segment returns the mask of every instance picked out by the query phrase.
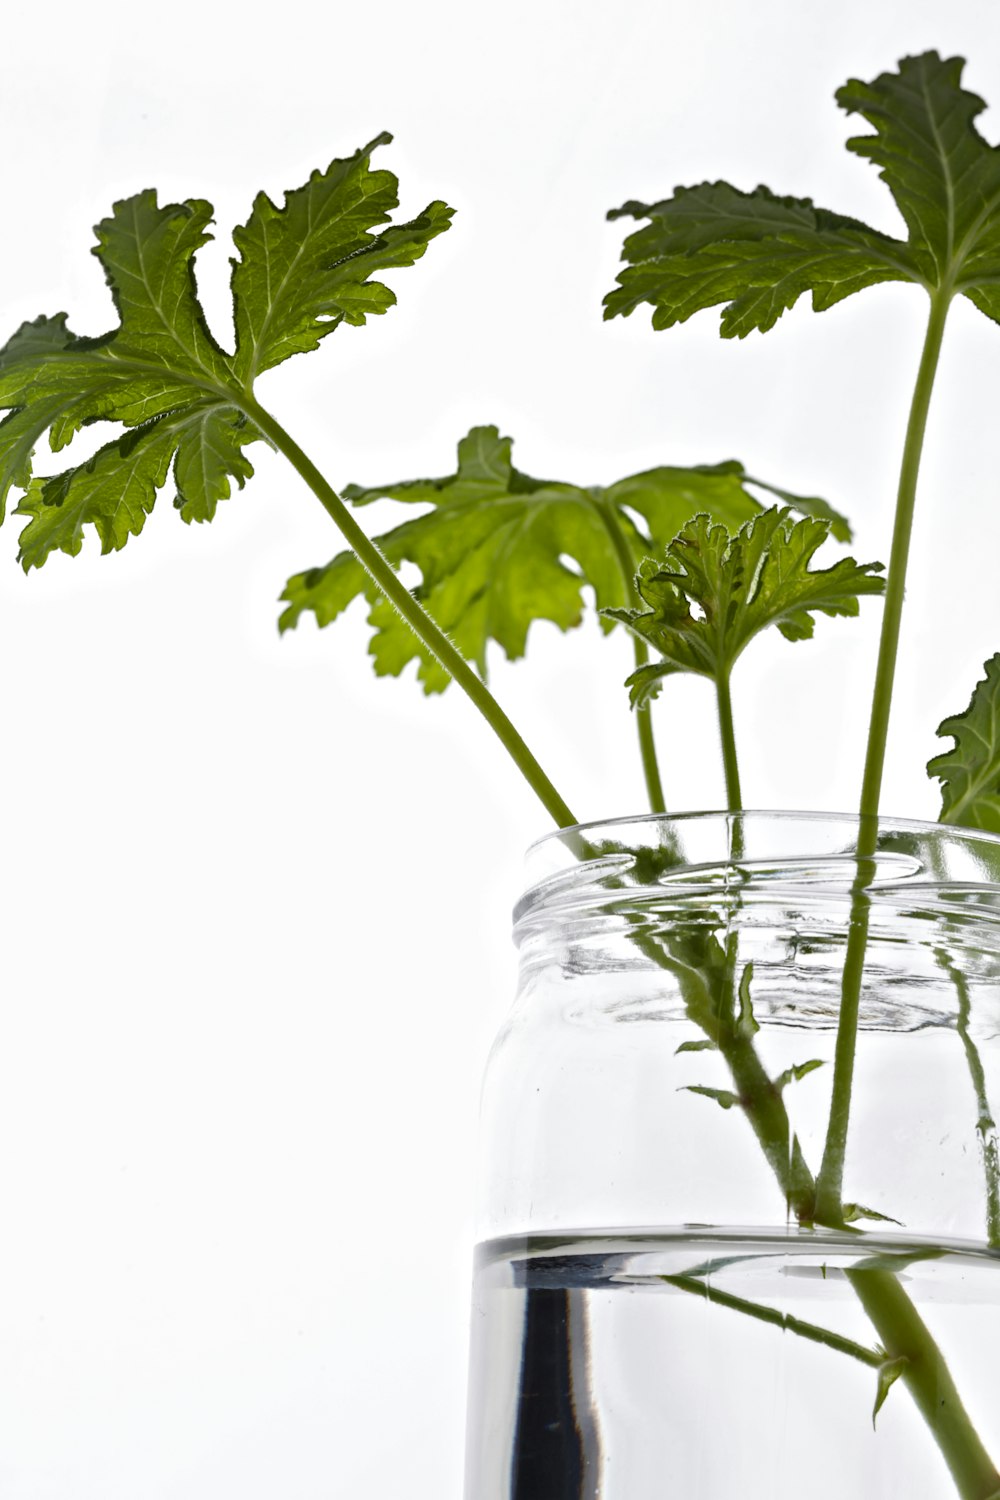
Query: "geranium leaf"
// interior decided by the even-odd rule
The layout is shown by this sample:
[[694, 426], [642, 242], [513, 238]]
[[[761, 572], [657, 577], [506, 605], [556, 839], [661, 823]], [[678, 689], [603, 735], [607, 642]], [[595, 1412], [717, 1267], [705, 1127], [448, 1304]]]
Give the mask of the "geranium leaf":
[[1000, 833], [1000, 656], [999, 652], [984, 664], [985, 677], [975, 687], [968, 708], [961, 714], [947, 718], [938, 726], [938, 736], [953, 736], [954, 749], [939, 754], [927, 764], [928, 774], [941, 780], [943, 802], [939, 821]]
[[728, 673], [736, 659], [757, 634], [772, 625], [793, 642], [813, 635], [815, 612], [849, 616], [857, 615], [859, 596], [882, 593], [881, 563], [858, 565], [853, 558], [842, 559], [826, 570], [810, 570], [809, 563], [830, 532], [830, 523], [809, 517], [793, 522], [787, 509], [771, 508], [745, 523], [735, 537], [703, 515], [695, 517], [672, 541], [661, 564], [647, 559], [639, 570], [637, 586], [644, 608], [618, 608], [609, 612], [649, 643], [661, 659], [637, 670], [628, 680], [635, 706], [649, 700], [665, 677], [682, 671], [717, 679]]
[[441, 202], [432, 203], [419, 218], [407, 224], [389, 226], [390, 213], [398, 204], [396, 177], [386, 170], [372, 171], [368, 162], [373, 149], [392, 140], [385, 132], [349, 159], [334, 161], [325, 173], [314, 172], [303, 187], [287, 193], [279, 210], [264, 193], [258, 195], [248, 222], [234, 230], [233, 238], [240, 252], [232, 277], [238, 345], [234, 370], [241, 381], [252, 382], [258, 374], [296, 353], [311, 350], [342, 321], [362, 325], [368, 315], [384, 313], [396, 300], [387, 287], [368, 280], [375, 271], [411, 265], [424, 253], [431, 239], [449, 227], [453, 211]]
[[[104, 269], [119, 317], [119, 326], [97, 339], [72, 334], [64, 314], [23, 324], [0, 352], [0, 409], [9, 409], [0, 426], [0, 512], [12, 486], [26, 491], [16, 511], [30, 518], [20, 540], [23, 567], [41, 566], [52, 550], [79, 552], [85, 525], [95, 525], [104, 551], [116, 550], [138, 531], [172, 472], [177, 506], [184, 520], [212, 520], [219, 502], [253, 474], [244, 449], [262, 436], [251, 420], [253, 378], [293, 353], [311, 349], [340, 322], [363, 323], [368, 313], [384, 311], [395, 300], [387, 288], [369, 279], [375, 270], [412, 264], [449, 224], [451, 211], [436, 202], [409, 224], [390, 225], [388, 212], [396, 206], [396, 178], [370, 169], [370, 151], [390, 138], [383, 135], [349, 158], [336, 160], [287, 197], [281, 210], [260, 194], [247, 224], [234, 232], [240, 255], [232, 271], [237, 350], [229, 356], [212, 335], [197, 295], [194, 257], [210, 236], [211, 205], [199, 199], [161, 206], [153, 189], [125, 198], [97, 228], [96, 254]], [[56, 475], [32, 478], [32, 452], [47, 431], [53, 451], [65, 446], [81, 428], [96, 422], [115, 422], [127, 429], [83, 462]]]
[[765, 331], [806, 292], [818, 312], [867, 287], [884, 281], [905, 281], [966, 295], [989, 317], [1000, 320], [1000, 152], [984, 140], [974, 125], [984, 101], [961, 87], [962, 59], [945, 59], [933, 51], [901, 60], [897, 72], [882, 74], [868, 85], [853, 79], [838, 91], [837, 101], [845, 111], [863, 116], [875, 133], [850, 139], [847, 148], [877, 164], [906, 224], [906, 239], [895, 238], [853, 219], [815, 206], [809, 198], [781, 197], [762, 186], [746, 193], [722, 181], [678, 190], [669, 198], [651, 205], [632, 201], [608, 215], [650, 220], [626, 239], [618, 287], [605, 298], [605, 316], [627, 315], [642, 303], [652, 304], [654, 328], [666, 328], [704, 309], [722, 304], [721, 334], [742, 337], [753, 329]]
[[[342, 495], [357, 507], [382, 498], [431, 508], [376, 538], [392, 566], [416, 565], [421, 578], [412, 591], [485, 677], [488, 642], [495, 641], [512, 660], [524, 654], [531, 623], [546, 619], [565, 631], [581, 623], [585, 608], [583, 588], [592, 588], [598, 609], [628, 600], [632, 575], [647, 552], [660, 551], [694, 513], [708, 510], [727, 534], [762, 509], [748, 487], [751, 483], [738, 461], [688, 468], [661, 466], [601, 487], [535, 479], [513, 468], [512, 441], [492, 425], [473, 428], [459, 444], [456, 473], [443, 478], [411, 480], [367, 487], [348, 485]], [[450, 680], [376, 588], [352, 554], [344, 552], [325, 566], [300, 573], [287, 581], [280, 629], [292, 629], [307, 610], [325, 627], [359, 594], [371, 603], [372, 653], [378, 674], [396, 675], [415, 657], [426, 692], [443, 690]], [[803, 509], [826, 505], [822, 500], [802, 499]], [[615, 534], [627, 555], [627, 575]]]

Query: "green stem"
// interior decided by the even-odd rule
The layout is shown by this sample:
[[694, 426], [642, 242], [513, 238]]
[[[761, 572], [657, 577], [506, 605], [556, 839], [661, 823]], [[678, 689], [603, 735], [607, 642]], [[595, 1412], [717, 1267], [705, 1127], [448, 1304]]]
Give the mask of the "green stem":
[[[878, 815], [893, 690], [918, 477], [926, 429], [927, 419], [952, 291], [945, 286], [932, 294], [929, 318], [909, 414], [898, 487], [892, 544], [887, 575], [884, 611], [873, 694], [860, 805], [861, 816], [874, 818]], [[867, 854], [874, 851], [874, 840], [871, 848], [858, 851]]]
[[918, 477], [930, 403], [951, 295], [951, 287], [943, 287], [932, 293], [929, 319], [911, 403], [899, 479], [892, 542], [862, 786], [857, 854], [858, 864], [854, 885], [833, 1074], [830, 1117], [817, 1187], [817, 1215], [825, 1222], [836, 1222], [841, 1205], [855, 1061], [859, 1010], [869, 923], [868, 888], [875, 869], [871, 858], [877, 846], [877, 823]]
[[889, 1358], [903, 1358], [906, 1362], [901, 1376], [926, 1423], [934, 1434], [962, 1500], [993, 1500], [1000, 1488], [1000, 1474], [982, 1444], [963, 1405], [945, 1361], [929, 1331], [894, 1273], [885, 1270], [856, 1269], [845, 1274], [877, 1331]]
[[[623, 603], [640, 603], [635, 585], [636, 560], [615, 507], [610, 503], [602, 490], [596, 488], [590, 491], [590, 495], [611, 540], [619, 567], [624, 594]], [[666, 809], [655, 743], [650, 705], [635, 710], [636, 727], [645, 782], [651, 811], [656, 814], [664, 814]], [[649, 662], [648, 644], [637, 636], [633, 636], [634, 659], [637, 670]]]
[[966, 977], [940, 952], [938, 956], [943, 963], [955, 987], [958, 1003], [956, 1026], [964, 1049], [978, 1109], [977, 1130], [980, 1136], [986, 1191], [986, 1212], [987, 1242], [991, 1249], [1000, 1249], [1000, 1153], [998, 1147], [996, 1123], [990, 1107], [983, 1063], [970, 1031], [971, 1001]]
[[726, 787], [727, 804], [729, 812], [741, 812], [743, 808], [730, 693], [730, 675], [728, 669], [721, 668], [715, 680]]
[[[889, 1357], [904, 1356], [908, 1361], [904, 1379], [957, 1484], [961, 1500], [999, 1500], [1000, 1479], [962, 1403], [941, 1351], [893, 1271], [870, 1268], [847, 1273], [850, 1281]], [[636, 931], [634, 939], [642, 952], [677, 978], [689, 1017], [720, 1050], [730, 1070], [742, 1112], [749, 1121], [790, 1208], [806, 1223], [819, 1194], [791, 1125], [781, 1091], [774, 1084], [757, 1053], [753, 1038], [733, 1027], [728, 999], [713, 994], [711, 981], [696, 966], [673, 957], [647, 932]], [[844, 1222], [840, 1203], [831, 1228]], [[732, 980], [727, 962], [723, 983], [728, 988]], [[855, 1230], [851, 1240], [859, 1247], [864, 1239]]]
[[518, 732], [469, 664], [399, 578], [375, 543], [365, 534], [348, 509], [317, 468], [283, 428], [252, 396], [245, 395], [242, 402], [245, 413], [286, 458], [320, 501], [354, 551], [360, 562], [424, 645], [457, 682], [489, 724], [559, 828], [572, 826], [577, 820]]
[[[654, 814], [665, 814], [666, 808], [659, 768], [653, 728], [651, 703], [635, 710], [637, 734], [650, 809]], [[649, 655], [647, 644], [635, 635], [633, 641], [635, 666], [637, 670], [648, 663]]]
[[712, 1287], [698, 1277], [686, 1275], [665, 1275], [660, 1279], [680, 1290], [700, 1296], [706, 1301], [738, 1312], [849, 1356], [876, 1370], [884, 1363], [885, 1356], [833, 1331], [805, 1321], [777, 1309], [726, 1293]]

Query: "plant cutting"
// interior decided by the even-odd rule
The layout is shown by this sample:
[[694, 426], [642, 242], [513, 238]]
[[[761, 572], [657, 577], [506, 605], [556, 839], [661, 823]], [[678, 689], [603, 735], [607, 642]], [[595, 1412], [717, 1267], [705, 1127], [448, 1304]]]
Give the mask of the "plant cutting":
[[[913, 280], [930, 295], [930, 319], [906, 436], [859, 817], [838, 822], [744, 814], [729, 683], [738, 656], [770, 624], [794, 642], [812, 635], [815, 614], [850, 615], [883, 585], [876, 564], [811, 566], [821, 544], [846, 525], [824, 502], [784, 494], [767, 510], [740, 465], [646, 471], [602, 490], [532, 479], [513, 469], [509, 441], [482, 427], [462, 442], [455, 476], [336, 492], [256, 394], [257, 377], [340, 326], [386, 310], [394, 298], [372, 275], [414, 263], [451, 220], [443, 203], [395, 226], [396, 180], [369, 167], [373, 143], [274, 204], [262, 194], [235, 237], [233, 354], [213, 338], [196, 297], [192, 266], [212, 213], [202, 200], [161, 207], [152, 191], [122, 202], [98, 228], [98, 253], [114, 293], [120, 326], [98, 339], [70, 334], [64, 314], [23, 325], [0, 354], [0, 488], [21, 488], [21, 563], [38, 567], [57, 548], [75, 555], [88, 522], [111, 552], [135, 535], [171, 477], [182, 519], [206, 521], [251, 471], [245, 447], [264, 439], [290, 460], [352, 549], [288, 582], [284, 626], [309, 609], [325, 625], [361, 593], [371, 603], [376, 669], [395, 673], [416, 656], [427, 691], [458, 682], [497, 734], [560, 830], [535, 851], [533, 885], [517, 912], [524, 989], [491, 1063], [468, 1485], [470, 1500], [653, 1496], [669, 1481], [686, 1494], [720, 1495], [753, 1482], [765, 1494], [903, 1493], [997, 1500], [996, 1383], [974, 1322], [937, 1327], [927, 1308], [972, 1285], [974, 1305], [996, 1305], [996, 1084], [982, 1046], [996, 1015], [998, 845], [985, 835], [879, 823], [878, 806], [920, 454], [948, 306], [961, 293], [994, 319], [1000, 256], [1000, 164], [973, 124], [982, 102], [961, 88], [961, 64], [928, 54], [838, 97], [875, 130], [850, 146], [880, 165], [908, 227], [901, 241], [803, 201], [713, 184], [626, 211], [651, 222], [626, 242], [627, 266], [606, 307], [612, 317], [649, 301], [659, 328], [724, 302], [723, 333], [766, 330], [806, 290], [819, 310], [878, 280]], [[578, 623], [589, 586], [606, 627], [633, 635], [632, 698], [653, 819], [583, 828], [484, 682], [488, 641], [521, 655], [532, 619]], [[729, 807], [721, 816], [666, 818], [650, 706], [680, 671], [714, 681]], [[957, 747], [931, 764], [946, 786], [943, 822], [996, 829], [996, 670], [991, 668], [966, 714], [941, 726]], [[956, 1172], [959, 1203], [940, 1215], [914, 1162], [933, 1077], [965, 1090], [967, 1147], [940, 1159]], [[85, 426], [110, 420], [125, 427], [93, 455], [53, 476], [34, 476], [31, 455], [43, 434], [60, 450]], [[372, 542], [351, 511], [378, 495], [431, 507]], [[887, 1121], [872, 1121], [861, 1083], [877, 1074], [885, 1035], [903, 1044]], [[785, 1360], [789, 1409], [776, 1432], [764, 1409]], [[408, 589], [395, 570], [406, 562], [422, 576]], [[720, 1445], [713, 1416], [722, 1410], [732, 1441]]]

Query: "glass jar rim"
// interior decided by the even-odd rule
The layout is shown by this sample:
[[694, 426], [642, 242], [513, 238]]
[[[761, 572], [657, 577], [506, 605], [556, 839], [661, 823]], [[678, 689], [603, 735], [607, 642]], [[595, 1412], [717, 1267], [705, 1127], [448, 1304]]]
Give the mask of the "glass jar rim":
[[[651, 899], [666, 886], [673, 892], [728, 879], [766, 878], [776, 885], [805, 881], [829, 895], [849, 899], [857, 868], [857, 837], [864, 820], [861, 814], [794, 810], [703, 810], [662, 814], [642, 814], [583, 823], [546, 834], [530, 845], [525, 856], [527, 885], [514, 910], [515, 929], [552, 912], [587, 906], [628, 882], [634, 895]], [[1000, 923], [1000, 835], [981, 830], [881, 815], [875, 821], [875, 873], [868, 886], [883, 900], [919, 898], [921, 905], [974, 905], [978, 920]]]

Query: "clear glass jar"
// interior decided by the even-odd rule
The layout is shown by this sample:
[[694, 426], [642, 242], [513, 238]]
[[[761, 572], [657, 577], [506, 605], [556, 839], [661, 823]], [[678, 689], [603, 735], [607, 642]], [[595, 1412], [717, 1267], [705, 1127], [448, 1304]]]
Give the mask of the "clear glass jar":
[[[884, 821], [859, 857], [855, 817], [746, 813], [634, 819], [559, 832], [529, 851], [529, 887], [514, 913], [521, 964], [518, 997], [492, 1051], [484, 1084], [479, 1222], [473, 1314], [466, 1500], [796, 1500], [995, 1499], [1000, 1493], [1000, 1182], [995, 1120], [1000, 1104], [1000, 838], [934, 825]], [[858, 1025], [838, 1025], [854, 994]]]

